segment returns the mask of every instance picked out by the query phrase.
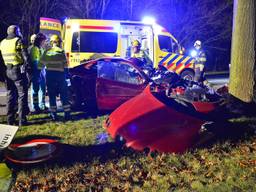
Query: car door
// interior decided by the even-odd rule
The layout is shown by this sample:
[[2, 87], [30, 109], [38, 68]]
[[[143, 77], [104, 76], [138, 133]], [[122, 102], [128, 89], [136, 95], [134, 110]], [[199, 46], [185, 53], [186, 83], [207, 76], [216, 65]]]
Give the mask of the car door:
[[127, 62], [123, 61], [107, 61], [98, 61], [97, 65], [98, 69], [96, 84], [96, 89], [97, 105], [100, 110], [113, 110], [126, 101], [142, 92], [148, 83], [145, 78], [138, 69], [131, 65]]
[[192, 66], [193, 58], [189, 57], [190, 56], [181, 55], [179, 52], [179, 46], [177, 42], [170, 36], [166, 35], [158, 35], [158, 47], [159, 45], [158, 54], [158, 65], [162, 65], [165, 66], [168, 70], [176, 72], [178, 74], [179, 74], [186, 68], [193, 68]]

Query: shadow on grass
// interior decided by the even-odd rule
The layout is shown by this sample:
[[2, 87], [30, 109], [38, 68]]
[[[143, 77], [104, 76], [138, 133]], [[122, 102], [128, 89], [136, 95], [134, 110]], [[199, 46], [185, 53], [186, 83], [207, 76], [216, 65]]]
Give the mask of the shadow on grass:
[[252, 137], [256, 135], [256, 118], [247, 119], [245, 118], [244, 120], [231, 122], [227, 121], [219, 122], [215, 122], [208, 124], [205, 125], [205, 127], [206, 131], [200, 135], [198, 145], [197, 143], [196, 148], [211, 148], [214, 144], [219, 143], [223, 143], [227, 141], [229, 141], [233, 144], [235, 144], [239, 142], [240, 141], [245, 141]]
[[[51, 121], [50, 113], [48, 112], [43, 112], [39, 114], [31, 113], [31, 114], [27, 116], [28, 122], [28, 126], [31, 125], [41, 125], [49, 122], [50, 121]], [[77, 121], [85, 119], [91, 119], [89, 118], [95, 119], [98, 117], [100, 117], [106, 115], [110, 113], [110, 111], [105, 111], [101, 112], [91, 113], [80, 111], [76, 111], [71, 113], [72, 121]], [[0, 115], [0, 124], [7, 124], [6, 115]], [[63, 112], [61, 110], [59, 113], [58, 111], [59, 121], [60, 122], [64, 122]], [[18, 121], [16, 118], [16, 123], [18, 126]]]
[[[9, 167], [10, 167], [17, 171], [22, 170], [29, 170], [35, 168], [52, 167], [56, 166], [61, 167], [67, 167], [72, 165], [76, 163], [91, 163], [97, 161], [99, 161], [103, 163], [110, 160], [118, 159], [125, 156], [133, 156], [137, 154], [134, 150], [124, 147], [122, 143], [118, 142], [106, 142], [108, 143], [83, 146], [77, 146], [65, 144], [59, 144], [60, 149], [57, 153], [55, 157], [45, 162], [32, 164], [21, 164], [13, 163], [7, 160], [6, 160]], [[28, 137], [22, 137], [15, 139], [14, 143], [24, 143], [27, 141], [34, 139], [52, 139], [59, 140], [62, 138], [42, 135], [32, 135]]]

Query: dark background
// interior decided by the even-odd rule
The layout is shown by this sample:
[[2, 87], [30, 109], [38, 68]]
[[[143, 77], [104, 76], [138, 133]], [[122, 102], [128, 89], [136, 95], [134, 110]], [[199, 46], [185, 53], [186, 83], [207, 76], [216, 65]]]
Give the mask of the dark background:
[[228, 70], [228, 66], [230, 62], [230, 53], [232, 29], [232, 22], [233, 0], [139, 0], [71, 0], [0, 0], [0, 40], [6, 36], [6, 30], [9, 25], [16, 24], [20, 26], [25, 40], [27, 43], [31, 34], [38, 32], [39, 22], [39, 17], [49, 17], [63, 20], [67, 18], [111, 19], [116, 20], [140, 20], [145, 16], [151, 16], [155, 18], [157, 22], [171, 32], [185, 48], [188, 53], [193, 47], [195, 40], [201, 40], [207, 55], [207, 62], [206, 67], [207, 71], [219, 71]]

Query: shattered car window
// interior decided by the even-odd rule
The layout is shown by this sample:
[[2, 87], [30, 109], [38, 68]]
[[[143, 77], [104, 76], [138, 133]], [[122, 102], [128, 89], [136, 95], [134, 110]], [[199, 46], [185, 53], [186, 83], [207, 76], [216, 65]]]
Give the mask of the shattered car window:
[[115, 64], [113, 62], [99, 61], [97, 66], [98, 71], [97, 75], [98, 73], [98, 77], [111, 80], [115, 80]]
[[145, 80], [144, 79], [136, 68], [133, 67], [122, 62], [121, 63], [117, 62], [105, 61], [99, 61], [98, 64], [98, 77], [116, 81], [121, 82], [132, 84], [136, 84], [138, 85], [144, 83]]

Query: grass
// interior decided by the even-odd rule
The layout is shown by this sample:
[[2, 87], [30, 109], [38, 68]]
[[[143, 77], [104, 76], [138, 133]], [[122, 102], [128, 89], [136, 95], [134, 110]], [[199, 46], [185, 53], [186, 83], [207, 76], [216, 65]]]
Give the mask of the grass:
[[235, 119], [232, 123], [234, 130], [237, 128], [245, 130], [231, 137], [223, 137], [220, 139], [215, 139], [210, 145], [189, 151], [183, 154], [157, 154], [153, 157], [149, 156], [142, 152], [137, 152], [118, 145], [111, 140], [104, 144], [98, 144], [96, 140], [96, 136], [105, 131], [101, 126], [104, 117], [100, 117], [96, 119], [83, 119], [65, 123], [57, 123], [49, 122], [46, 115], [34, 115], [28, 119], [34, 123], [34, 125], [23, 127], [17, 132], [16, 139], [31, 137], [56, 137], [63, 145], [63, 150], [61, 155], [56, 159], [47, 163], [35, 166], [18, 166], [10, 165], [13, 169], [16, 176], [16, 180], [12, 188], [12, 191], [109, 191], [182, 191], [256, 191], [256, 135], [254, 131], [256, 122], [255, 118], [248, 119], [248, 118]]

